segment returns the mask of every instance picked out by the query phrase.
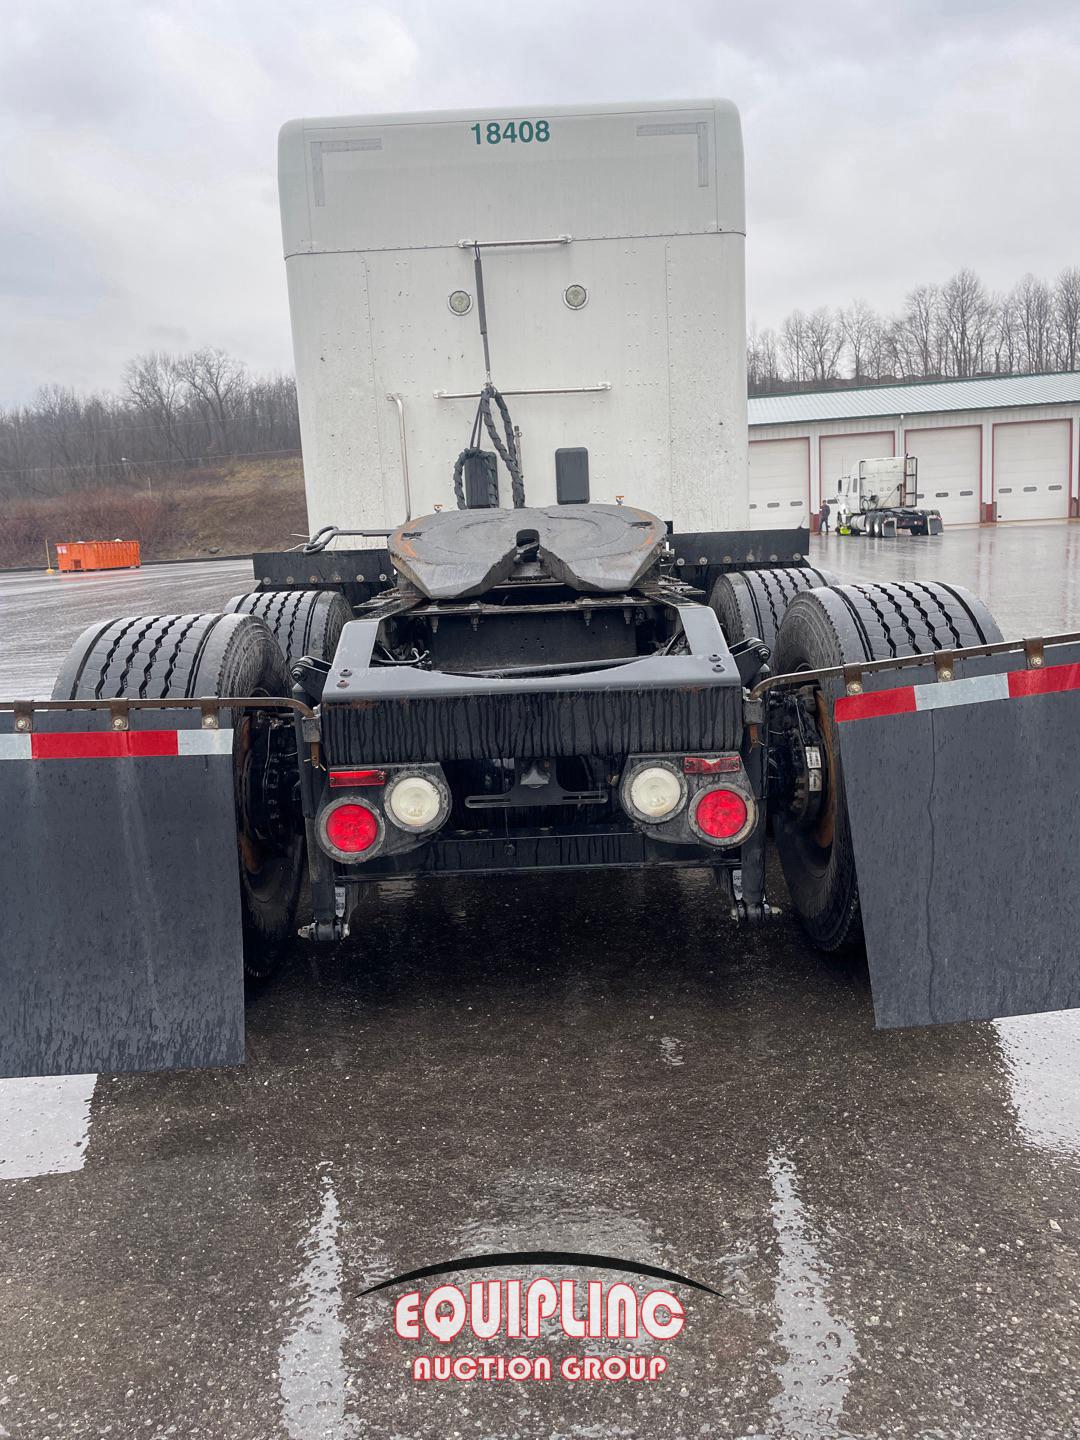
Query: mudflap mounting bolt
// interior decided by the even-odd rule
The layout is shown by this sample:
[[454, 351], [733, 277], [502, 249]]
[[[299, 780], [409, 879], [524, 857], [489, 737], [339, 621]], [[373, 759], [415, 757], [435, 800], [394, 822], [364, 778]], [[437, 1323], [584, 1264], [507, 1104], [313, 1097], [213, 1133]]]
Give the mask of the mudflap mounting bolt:
[[854, 681], [848, 683], [846, 690], [847, 695], [858, 695], [862, 693], [863, 688], [860, 682]]
[[202, 727], [206, 729], [215, 729], [219, 728], [218, 717], [214, 714], [203, 714], [202, 721]]
[[950, 681], [953, 677], [953, 673], [951, 669], [947, 668], [942, 668], [939, 672], [939, 679], [942, 681]]
[[30, 727], [30, 722], [28, 718], [24, 716], [21, 716], [17, 718], [15, 725], [16, 731], [23, 732], [29, 731]]
[[123, 730], [127, 729], [127, 720], [122, 716], [118, 715], [113, 717], [112, 722], [112, 728], [115, 730]]

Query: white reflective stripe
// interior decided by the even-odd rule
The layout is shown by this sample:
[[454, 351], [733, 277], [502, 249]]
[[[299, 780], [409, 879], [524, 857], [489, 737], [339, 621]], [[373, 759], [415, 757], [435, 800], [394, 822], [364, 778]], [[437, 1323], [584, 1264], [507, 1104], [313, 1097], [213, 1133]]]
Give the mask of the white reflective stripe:
[[229, 728], [213, 730], [181, 730], [177, 732], [179, 755], [227, 755], [232, 753], [233, 730]]
[[9, 759], [31, 759], [31, 738], [29, 734], [19, 734], [12, 733], [0, 735], [0, 760]]
[[949, 682], [939, 681], [914, 687], [916, 710], [923, 710], [962, 705], [984, 701], [1009, 699], [1008, 674], [993, 674], [966, 678]]

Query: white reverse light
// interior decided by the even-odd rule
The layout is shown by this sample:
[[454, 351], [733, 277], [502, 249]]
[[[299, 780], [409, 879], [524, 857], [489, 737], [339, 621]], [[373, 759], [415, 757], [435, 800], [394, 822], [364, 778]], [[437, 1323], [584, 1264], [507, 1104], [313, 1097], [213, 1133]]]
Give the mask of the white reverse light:
[[642, 769], [635, 773], [628, 786], [628, 795], [633, 808], [643, 817], [654, 820], [661, 820], [674, 813], [683, 801], [684, 786], [680, 776], [670, 769], [660, 766], [650, 766]]
[[422, 830], [429, 828], [439, 820], [443, 807], [443, 797], [438, 787], [429, 779], [423, 776], [406, 776], [394, 783], [388, 793], [386, 802], [391, 818], [405, 829]]

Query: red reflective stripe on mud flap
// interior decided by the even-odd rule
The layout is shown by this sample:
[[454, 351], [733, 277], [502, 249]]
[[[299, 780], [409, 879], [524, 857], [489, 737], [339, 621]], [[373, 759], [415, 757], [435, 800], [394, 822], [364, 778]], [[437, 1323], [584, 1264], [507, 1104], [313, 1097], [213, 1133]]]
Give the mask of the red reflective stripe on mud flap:
[[1016, 698], [1030, 695], [1061, 692], [1080, 688], [1080, 663], [1035, 669], [1021, 670], [1008, 673], [1008, 685], [1010, 698]]
[[160, 756], [177, 756], [179, 752], [178, 732], [174, 730], [129, 731], [102, 732], [36, 732], [31, 735], [31, 757], [38, 760], [53, 759], [89, 759]]
[[907, 687], [839, 698], [836, 703], [835, 714], [838, 722], [878, 717], [963, 704], [1080, 690], [1080, 662], [1036, 669], [1011, 671], [1004, 675], [982, 676], [950, 682], [936, 682], [934, 686]]
[[837, 722], [842, 722], [897, 714], [912, 713], [916, 710], [915, 690], [913, 686], [841, 697], [836, 701], [835, 714]]

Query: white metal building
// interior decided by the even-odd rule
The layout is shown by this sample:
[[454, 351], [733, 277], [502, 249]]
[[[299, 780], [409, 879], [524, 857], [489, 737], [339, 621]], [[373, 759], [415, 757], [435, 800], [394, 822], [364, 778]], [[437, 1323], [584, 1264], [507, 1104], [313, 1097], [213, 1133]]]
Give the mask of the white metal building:
[[811, 522], [814, 529], [822, 497], [833, 499], [836, 480], [862, 458], [908, 454], [917, 455], [921, 504], [939, 509], [946, 524], [1061, 519], [1080, 514], [1080, 373], [1070, 373], [917, 383], [750, 398], [749, 405], [749, 457], [751, 522], [774, 529]]

